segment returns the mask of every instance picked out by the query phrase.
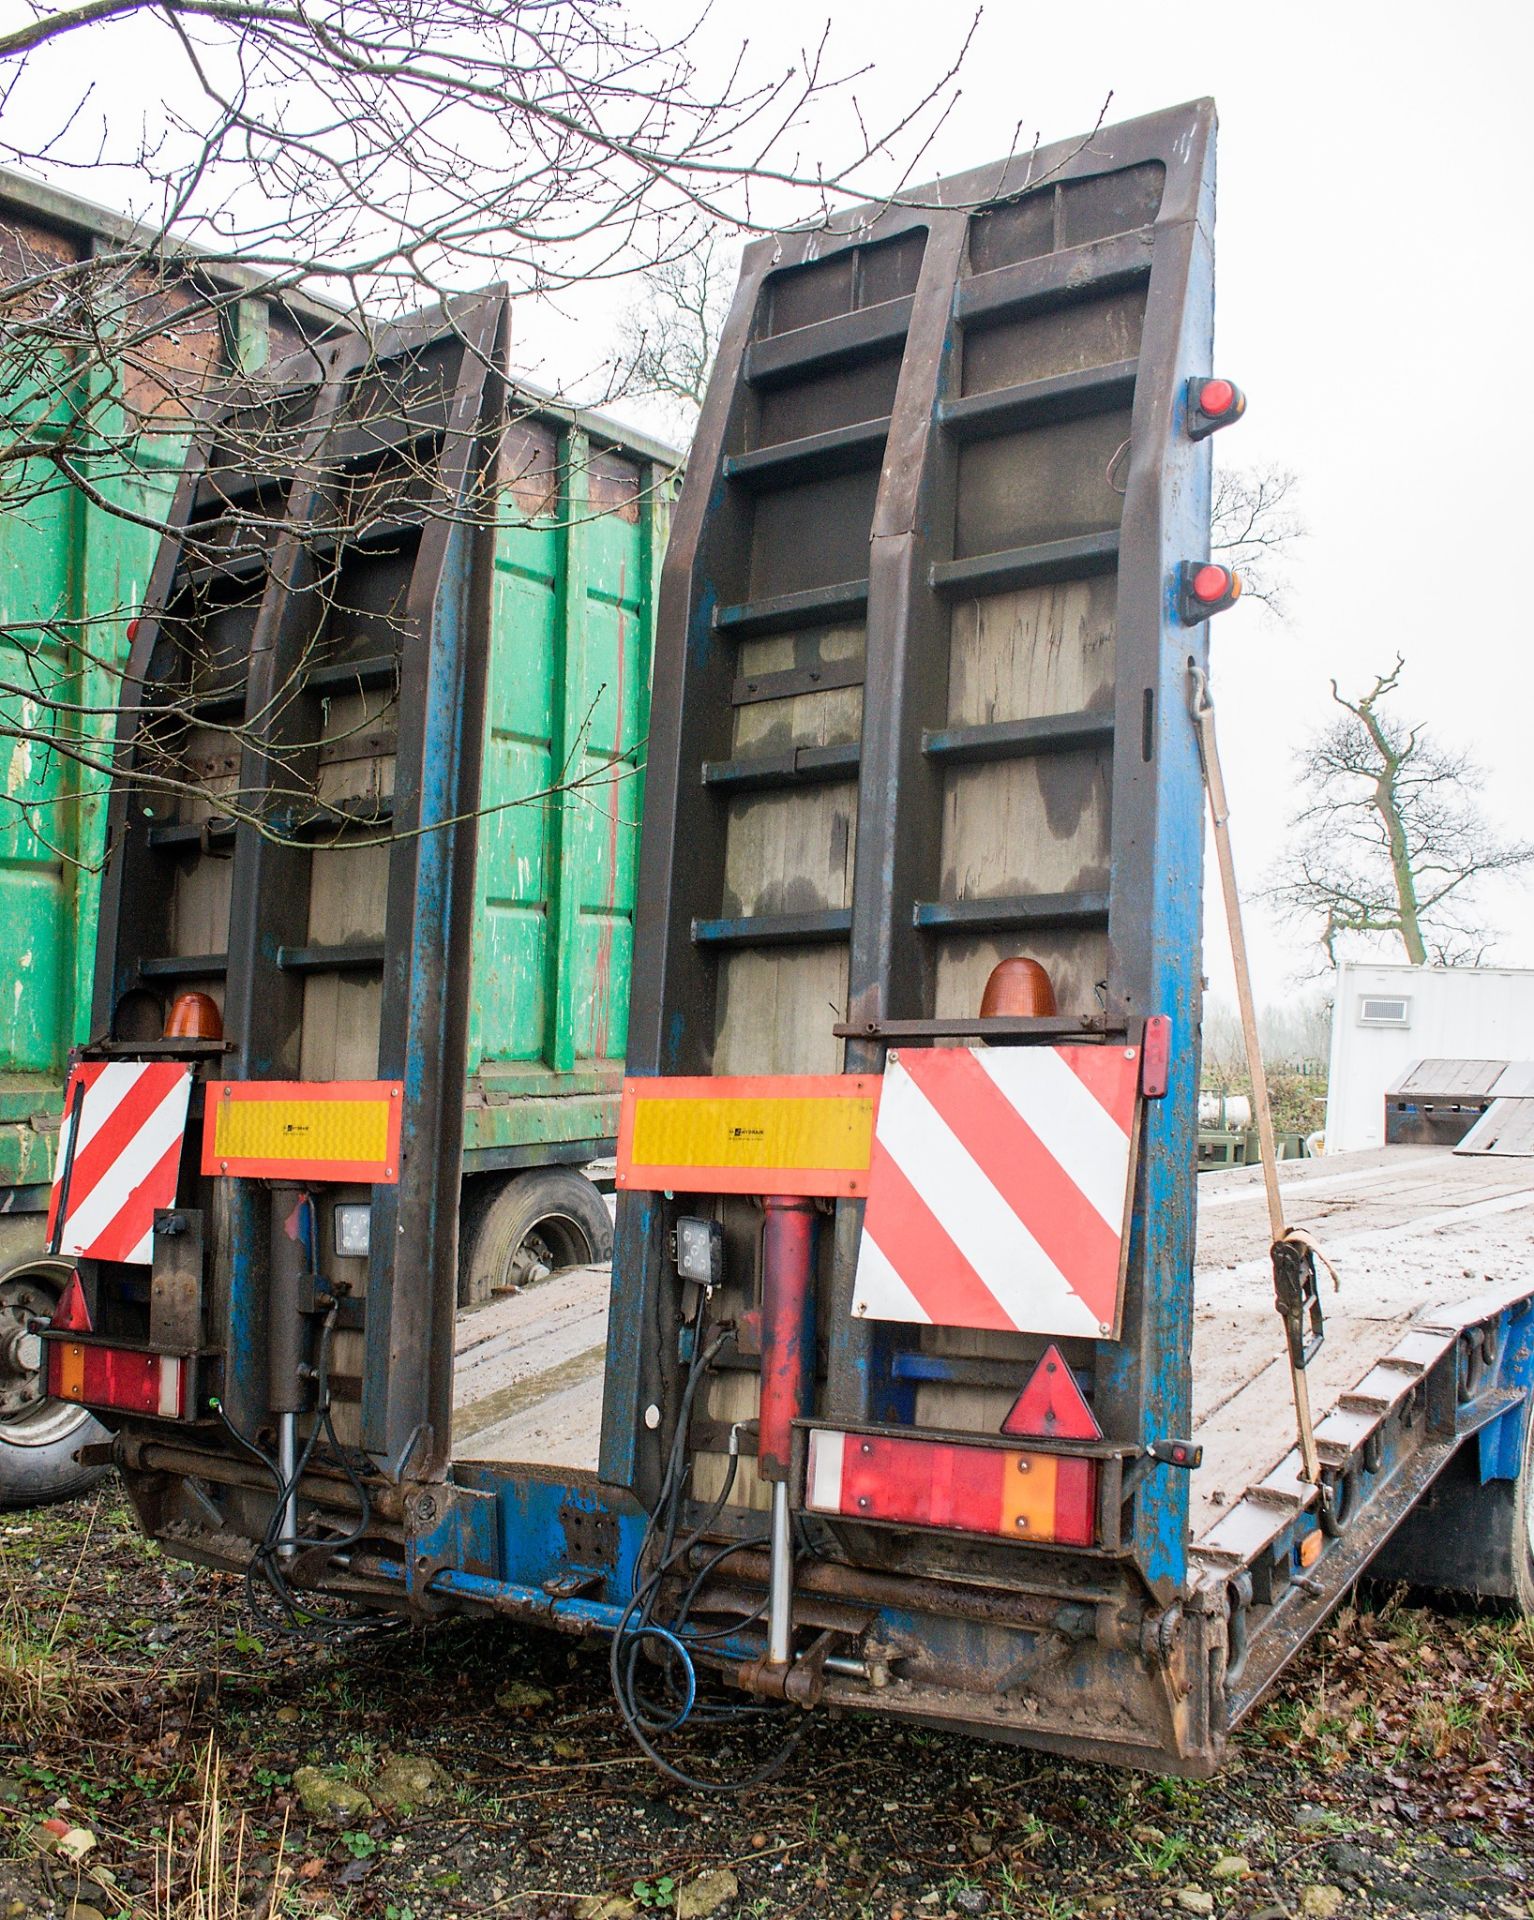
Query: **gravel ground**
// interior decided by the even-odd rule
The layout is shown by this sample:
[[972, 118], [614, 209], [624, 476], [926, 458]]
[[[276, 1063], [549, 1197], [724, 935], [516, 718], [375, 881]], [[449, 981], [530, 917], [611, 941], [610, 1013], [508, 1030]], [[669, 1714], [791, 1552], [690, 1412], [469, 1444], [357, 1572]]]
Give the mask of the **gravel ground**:
[[111, 1492], [95, 1502], [1, 1520], [0, 1795], [9, 1803], [0, 1920], [233, 1920], [282, 1913], [322, 1920], [603, 1920], [652, 1913], [935, 1920], [964, 1914], [1170, 1916], [1534, 1915], [1533, 1630], [1495, 1610], [1432, 1612], [1391, 1594], [1365, 1592], [1296, 1667], [1286, 1687], [1238, 1738], [1222, 1776], [1204, 1785], [1123, 1773], [865, 1720], [816, 1717], [782, 1778], [735, 1801], [670, 1788], [630, 1746], [610, 1702], [603, 1649], [506, 1627], [449, 1621], [428, 1631], [390, 1630], [314, 1651], [251, 1625], [238, 1581], [172, 1564], [140, 1540]]

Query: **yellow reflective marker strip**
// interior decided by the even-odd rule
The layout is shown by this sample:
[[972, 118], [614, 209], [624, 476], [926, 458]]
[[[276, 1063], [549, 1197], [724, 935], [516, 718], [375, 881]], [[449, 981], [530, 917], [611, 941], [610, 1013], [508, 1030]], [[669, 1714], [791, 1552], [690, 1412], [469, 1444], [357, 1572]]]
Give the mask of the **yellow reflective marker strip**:
[[313, 1082], [208, 1082], [201, 1168], [205, 1175], [393, 1184], [398, 1180], [404, 1087], [397, 1081]]
[[732, 1099], [667, 1099], [641, 1100], [636, 1111], [633, 1139], [633, 1161], [650, 1165], [735, 1167], [860, 1169], [868, 1167], [874, 1107], [872, 1099], [778, 1098]]
[[313, 1162], [383, 1162], [388, 1155], [390, 1104], [387, 1100], [231, 1100], [218, 1102], [214, 1141], [215, 1151], [221, 1158]]
[[853, 1195], [865, 1192], [879, 1087], [870, 1077], [830, 1075], [749, 1078], [631, 1079], [625, 1083], [618, 1152], [618, 1185], [645, 1190]]

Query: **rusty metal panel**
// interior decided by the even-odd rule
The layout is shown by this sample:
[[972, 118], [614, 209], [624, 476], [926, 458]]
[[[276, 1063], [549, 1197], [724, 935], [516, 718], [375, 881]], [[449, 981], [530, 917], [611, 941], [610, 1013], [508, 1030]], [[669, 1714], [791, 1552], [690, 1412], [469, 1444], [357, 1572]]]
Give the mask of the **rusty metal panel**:
[[195, 1353], [203, 1344], [202, 1314], [204, 1269], [203, 1216], [196, 1208], [172, 1208], [155, 1213], [148, 1338], [153, 1346], [176, 1352]]

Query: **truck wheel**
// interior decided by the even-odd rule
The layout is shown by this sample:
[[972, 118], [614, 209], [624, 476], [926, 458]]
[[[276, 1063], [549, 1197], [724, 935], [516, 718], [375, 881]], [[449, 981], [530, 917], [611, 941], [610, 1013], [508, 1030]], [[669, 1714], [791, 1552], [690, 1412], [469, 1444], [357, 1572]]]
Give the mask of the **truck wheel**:
[[109, 1470], [104, 1466], [82, 1467], [74, 1456], [78, 1447], [110, 1437], [86, 1409], [46, 1398], [42, 1346], [32, 1329], [37, 1320], [50, 1317], [73, 1268], [68, 1260], [36, 1254], [0, 1270], [0, 1507], [25, 1507], [70, 1497], [99, 1482]]
[[569, 1169], [547, 1169], [514, 1176], [502, 1183], [491, 1182], [466, 1205], [460, 1265], [459, 1305], [479, 1306], [498, 1291], [526, 1287], [560, 1268], [598, 1264], [612, 1259], [612, 1221], [602, 1196], [586, 1177]]

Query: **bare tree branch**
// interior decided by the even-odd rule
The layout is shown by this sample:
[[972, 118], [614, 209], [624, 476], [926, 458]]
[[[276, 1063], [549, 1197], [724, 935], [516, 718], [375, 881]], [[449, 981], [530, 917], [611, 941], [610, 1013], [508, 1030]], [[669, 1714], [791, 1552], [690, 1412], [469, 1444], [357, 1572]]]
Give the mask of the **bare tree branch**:
[[701, 407], [735, 281], [739, 259], [717, 231], [706, 233], [688, 255], [658, 263], [646, 276], [644, 299], [625, 313], [618, 327], [617, 389], [630, 396], [660, 400], [669, 424], [684, 442], [689, 442]]
[[1279, 467], [1227, 468], [1215, 466], [1211, 507], [1211, 552], [1220, 554], [1241, 576], [1244, 596], [1265, 604], [1278, 617], [1285, 613], [1286, 569], [1294, 544], [1305, 536], [1306, 529], [1294, 507], [1299, 485], [1296, 475]]
[[[741, 48], [710, 72], [694, 25], [660, 34], [619, 0], [99, 0], [63, 6], [23, 0], [0, 35], [0, 162], [119, 198], [124, 216], [104, 216], [92, 245], [75, 246], [46, 215], [0, 214], [0, 515], [13, 553], [42, 548], [63, 509], [98, 515], [135, 554], [150, 554], [199, 414], [216, 412], [227, 471], [290, 477], [220, 497], [218, 475], [181, 541], [188, 597], [161, 621], [159, 646], [180, 664], [147, 690], [131, 680], [125, 636], [145, 590], [146, 558], [82, 604], [13, 570], [0, 609], [0, 731], [12, 758], [0, 800], [0, 834], [53, 846], [48, 820], [101, 797], [114, 771], [111, 742], [121, 710], [133, 706], [150, 746], [132, 777], [182, 821], [247, 822], [273, 837], [371, 831], [364, 794], [338, 801], [314, 768], [319, 751], [394, 723], [358, 693], [355, 712], [327, 706], [321, 736], [294, 721], [309, 655], [254, 717], [219, 699], [220, 664], [206, 655], [208, 631], [247, 635], [295, 493], [310, 487], [333, 560], [299, 589], [315, 636], [365, 616], [385, 653], [402, 645], [403, 609], [349, 609], [344, 553], [386, 551], [390, 521], [436, 511], [437, 466], [404, 440], [397, 464], [343, 485], [308, 465], [301, 410], [265, 385], [262, 365], [287, 359], [284, 380], [314, 388], [326, 339], [344, 331], [374, 342], [383, 323], [492, 280], [531, 300], [637, 274], [671, 288], [694, 334], [690, 361], [669, 388], [681, 333], [662, 341], [633, 388], [695, 396], [706, 377], [731, 232], [761, 225], [755, 196], [772, 191], [771, 220], [825, 221], [887, 180], [911, 181], [957, 93], [954, 78], [973, 29], [960, 22], [927, 78], [883, 125], [856, 109], [857, 71], [837, 68], [829, 28], [795, 59], [765, 70]], [[509, 419], [493, 480], [455, 514], [553, 528], [615, 510], [600, 452], [569, 453], [585, 436], [549, 430], [569, 408], [556, 398]], [[131, 34], [160, 77], [155, 96], [116, 112], [89, 78]], [[222, 771], [267, 748], [274, 725], [286, 744], [253, 793]], [[407, 428], [421, 399], [405, 381], [378, 405]], [[584, 791], [595, 777], [586, 747], [550, 792]], [[806, 155], [798, 131], [813, 111], [834, 140]]]
[[1292, 843], [1265, 893], [1289, 918], [1310, 928], [1333, 966], [1349, 938], [1398, 939], [1410, 964], [1479, 964], [1493, 938], [1476, 907], [1477, 884], [1489, 876], [1516, 875], [1534, 866], [1534, 841], [1507, 841], [1492, 828], [1473, 798], [1482, 772], [1468, 753], [1439, 743], [1424, 724], [1405, 724], [1387, 704], [1399, 691], [1406, 663], [1401, 655], [1361, 696], [1350, 698], [1332, 681], [1332, 698], [1344, 715], [1313, 735], [1296, 757], [1307, 798], [1294, 817]]

